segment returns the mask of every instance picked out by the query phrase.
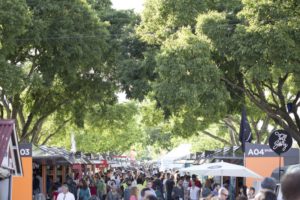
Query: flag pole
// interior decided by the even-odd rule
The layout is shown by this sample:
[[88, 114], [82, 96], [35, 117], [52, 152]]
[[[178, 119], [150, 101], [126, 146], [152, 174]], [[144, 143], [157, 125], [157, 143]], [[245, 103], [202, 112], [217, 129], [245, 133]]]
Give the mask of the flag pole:
[[279, 154], [279, 184], [281, 180], [281, 154]]

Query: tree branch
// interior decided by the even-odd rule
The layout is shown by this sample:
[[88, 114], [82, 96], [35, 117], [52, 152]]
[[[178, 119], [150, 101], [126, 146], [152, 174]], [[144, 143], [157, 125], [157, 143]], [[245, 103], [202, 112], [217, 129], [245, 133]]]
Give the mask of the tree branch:
[[272, 83], [269, 84], [271, 85], [265, 84], [267, 83], [262, 82], [262, 85], [270, 90], [270, 94], [271, 92], [272, 99], [277, 107], [280, 107], [278, 102], [275, 96], [276, 94], [278, 97], [278, 94], [272, 85]]
[[31, 143], [34, 143], [35, 145], [35, 141], [38, 134], [41, 130], [44, 122], [46, 121], [44, 120], [48, 117], [46, 116], [41, 117], [39, 120], [38, 119], [34, 126], [32, 130], [29, 133], [29, 135], [33, 136], [31, 138]]
[[32, 113], [31, 111], [27, 118], [26, 122], [23, 127], [21, 137], [25, 139], [26, 137], [26, 135], [28, 131], [30, 125], [33, 119], [34, 115], [33, 111]]
[[262, 87], [261, 87], [260, 83], [256, 80], [255, 79], [254, 84], [258, 92], [258, 96], [261, 97], [259, 98], [266, 102], [267, 101], [266, 98], [265, 94]]
[[25, 118], [23, 112], [23, 104], [18, 111], [18, 115], [20, 119], [21, 125], [23, 128], [25, 124]]
[[270, 117], [267, 115], [265, 119], [263, 120], [263, 124], [260, 130], [260, 134], [262, 134], [267, 131], [268, 125], [269, 125]]
[[62, 124], [54, 131], [46, 137], [46, 138], [42, 143], [42, 145], [45, 145], [51, 137], [52, 137], [60, 131], [71, 119], [70, 117], [69, 119], [64, 121], [63, 124]]
[[283, 86], [289, 75], [289, 73], [286, 73], [284, 77], [280, 78], [279, 77], [277, 91], [281, 106], [282, 107], [280, 108], [285, 110], [286, 108], [286, 104], [285, 99], [283, 93]]
[[284, 77], [280, 78], [279, 77], [278, 88], [277, 86], [278, 91], [277, 91], [281, 106], [279, 107], [265, 100], [259, 95], [254, 92], [251, 88], [251, 86], [249, 82], [245, 79], [246, 86], [248, 87], [247, 89], [239, 87], [228, 80], [224, 78], [221, 79], [227, 83], [227, 84], [244, 92], [247, 97], [259, 108], [263, 111], [267, 113], [269, 117], [273, 119], [275, 123], [276, 123], [281, 126], [292, 135], [292, 136], [298, 143], [300, 146], [300, 137], [299, 130], [297, 125], [287, 112], [286, 109], [284, 96], [282, 91], [283, 87], [283, 86], [289, 75], [287, 72]]
[[17, 115], [19, 111], [20, 107], [20, 100], [21, 102], [20, 96], [21, 95], [18, 94], [14, 95], [12, 103], [12, 117], [10, 118], [15, 119], [17, 119]]
[[0, 118], [3, 119], [4, 117], [4, 108], [0, 103]]
[[207, 131], [201, 131], [201, 133], [203, 133], [208, 136], [218, 141], [228, 145], [232, 145], [230, 143], [222, 138], [212, 134]]
[[252, 116], [250, 116], [250, 120], [253, 128], [256, 135], [257, 144], [260, 144], [261, 137], [260, 136], [259, 131], [257, 127], [258, 122], [256, 122]]
[[11, 112], [9, 104], [6, 99], [6, 97], [2, 89], [1, 94], [1, 100], [5, 109], [7, 117], [7, 118], [11, 118]]
[[237, 89], [243, 92], [245, 92], [245, 89], [242, 87], [235, 84], [229, 80], [224, 77], [221, 77], [222, 82], [223, 81], [230, 86], [235, 89]]
[[293, 102], [294, 105], [297, 105], [297, 103], [300, 98], [300, 91], [298, 91], [296, 96]]
[[296, 96], [292, 104], [293, 104], [293, 109], [292, 109], [295, 119], [299, 132], [300, 132], [300, 120], [297, 110], [298, 112], [298, 108], [300, 105], [300, 100], [299, 102], [300, 96], [300, 91], [298, 91]]
[[232, 120], [228, 118], [227, 120], [226, 118], [222, 120], [227, 127], [228, 127], [230, 135], [233, 145], [237, 145], [237, 141], [238, 141], [237, 137], [238, 133], [235, 127], [234, 126], [229, 120]]

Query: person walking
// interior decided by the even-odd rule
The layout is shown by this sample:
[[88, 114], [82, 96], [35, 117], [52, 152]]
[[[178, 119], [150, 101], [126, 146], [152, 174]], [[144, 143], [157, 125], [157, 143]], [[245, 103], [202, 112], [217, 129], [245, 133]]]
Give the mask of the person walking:
[[177, 186], [173, 188], [172, 196], [174, 200], [184, 200], [184, 190], [183, 183], [183, 179], [179, 179]]
[[255, 188], [254, 187], [250, 187], [247, 193], [247, 196], [249, 200], [253, 200], [255, 197]]
[[300, 184], [300, 170], [298, 170], [294, 172], [286, 175], [283, 178], [281, 182], [281, 188], [283, 196], [285, 200], [300, 200], [300, 192], [299, 188]]
[[218, 196], [218, 198], [216, 199], [221, 200], [227, 200], [229, 196], [229, 192], [226, 188], [222, 187], [219, 189]]
[[125, 182], [126, 186], [127, 187], [123, 188], [123, 192], [124, 190], [123, 195], [123, 199], [125, 200], [129, 200], [131, 195], [131, 193], [132, 181], [129, 179], [128, 178]]
[[276, 188], [276, 181], [275, 179], [270, 177], [266, 177], [261, 183], [261, 187], [262, 189], [256, 194], [255, 199], [263, 199], [265, 195], [266, 192], [270, 192], [274, 193], [274, 192]]
[[184, 200], [188, 200], [189, 198], [189, 185], [191, 177], [189, 175], [185, 175], [183, 183], [184, 193]]
[[139, 192], [138, 187], [134, 186], [132, 188], [131, 186], [130, 193], [130, 200], [138, 200], [139, 196]]
[[90, 190], [85, 180], [81, 180], [79, 183], [79, 188], [77, 194], [77, 200], [89, 200], [89, 199], [91, 196]]
[[75, 200], [75, 198], [73, 194], [69, 192], [69, 189], [67, 184], [64, 184], [62, 187], [62, 192], [58, 195], [57, 200]]
[[66, 177], [68, 188], [69, 188], [69, 192], [71, 192], [74, 196], [76, 200], [77, 198], [77, 186], [74, 180], [69, 176]]
[[97, 196], [97, 188], [94, 181], [90, 183], [90, 187], [89, 187], [91, 195], [92, 196]]
[[205, 182], [204, 187], [202, 193], [202, 198], [206, 199], [207, 198], [211, 196], [212, 196], [211, 186], [211, 182], [210, 179], [207, 179]]
[[191, 183], [191, 187], [189, 189], [189, 195], [190, 193], [189, 198], [191, 200], [199, 200], [200, 195], [200, 191], [201, 189], [197, 186], [196, 185], [194, 180], [192, 180]]
[[96, 185], [97, 189], [97, 195], [100, 200], [105, 200], [106, 194], [107, 194], [107, 190], [106, 185], [104, 181], [104, 177], [103, 176], [97, 181]]
[[117, 186], [115, 185], [114, 184], [111, 188], [111, 189], [107, 195], [106, 200], [121, 200], [121, 196], [118, 192], [117, 190]]
[[192, 184], [191, 184], [193, 180], [195, 184], [198, 188], [200, 188], [201, 190], [202, 186], [201, 182], [198, 178], [197, 175], [193, 174], [192, 177], [192, 179], [189, 185], [191, 188]]
[[172, 200], [172, 192], [175, 184], [174, 180], [174, 176], [172, 175], [166, 182], [166, 196], [167, 198], [165, 199], [169, 200]]

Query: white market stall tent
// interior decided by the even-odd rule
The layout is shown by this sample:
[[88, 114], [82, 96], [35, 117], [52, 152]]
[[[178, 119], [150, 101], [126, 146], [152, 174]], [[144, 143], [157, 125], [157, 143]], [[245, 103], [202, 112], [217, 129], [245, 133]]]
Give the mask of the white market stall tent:
[[181, 164], [176, 164], [175, 161], [179, 159], [190, 155], [191, 151], [191, 144], [182, 144], [180, 145], [169, 152], [165, 155], [159, 159], [160, 165], [160, 170], [162, 171], [177, 168], [181, 168], [185, 165]]
[[181, 172], [187, 172], [201, 176], [219, 176], [224, 177], [222, 176], [237, 177], [249, 177], [259, 179], [260, 179], [264, 178], [260, 175], [243, 166], [239, 165], [232, 164], [225, 162], [217, 162], [215, 163], [207, 163], [200, 165], [193, 166], [188, 168], [180, 169]]

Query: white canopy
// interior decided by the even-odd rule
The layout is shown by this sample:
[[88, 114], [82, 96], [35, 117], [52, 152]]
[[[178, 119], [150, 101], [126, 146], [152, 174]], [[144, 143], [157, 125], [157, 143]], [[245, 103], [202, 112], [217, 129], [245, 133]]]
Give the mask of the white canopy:
[[173, 161], [177, 159], [184, 158], [182, 157], [186, 156], [190, 154], [191, 146], [191, 144], [181, 144], [181, 145], [175, 148], [169, 152], [164, 156], [160, 159], [162, 160], [166, 160]]
[[250, 177], [260, 179], [264, 178], [263, 177], [256, 173], [243, 166], [228, 163], [224, 162], [219, 162], [215, 163], [208, 163], [200, 165], [194, 166], [188, 168], [184, 168], [179, 171], [184, 172], [190, 172], [191, 174], [195, 174], [201, 176], [223, 176], [242, 177]]
[[181, 144], [181, 145], [175, 148], [169, 152], [164, 156], [159, 159], [160, 161], [160, 170], [163, 171], [167, 169], [180, 168], [184, 167], [183, 166], [183, 164], [175, 164], [175, 160], [182, 158], [189, 155], [190, 153], [191, 148], [191, 144]]

